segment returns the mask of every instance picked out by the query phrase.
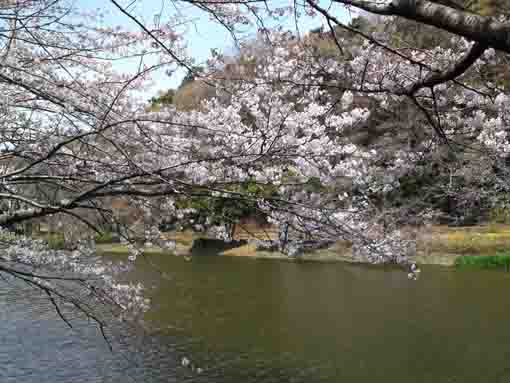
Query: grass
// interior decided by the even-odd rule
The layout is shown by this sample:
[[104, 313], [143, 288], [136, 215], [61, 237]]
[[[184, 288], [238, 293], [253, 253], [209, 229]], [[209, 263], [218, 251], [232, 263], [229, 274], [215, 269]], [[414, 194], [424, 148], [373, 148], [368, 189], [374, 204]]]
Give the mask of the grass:
[[432, 228], [430, 236], [421, 239], [418, 243], [418, 250], [422, 250], [429, 254], [443, 254], [472, 255], [489, 256], [506, 251], [510, 249], [510, 227], [506, 225], [490, 225], [486, 226], [481, 226], [454, 228], [439, 226]]
[[[63, 233], [57, 233], [42, 232], [38, 233], [34, 233], [33, 236], [35, 238], [45, 240], [50, 248], [54, 250], [61, 250], [65, 248], [65, 241]], [[100, 244], [111, 243], [112, 241], [112, 233], [105, 233], [96, 236], [95, 239], [96, 243]]]
[[[439, 264], [447, 266], [489, 268], [505, 268], [510, 269], [510, 225], [492, 224], [483, 226], [461, 227], [433, 226], [427, 229], [423, 228], [418, 234], [417, 253], [413, 260], [422, 264]], [[189, 253], [194, 239], [201, 238], [203, 234], [186, 231], [182, 232], [168, 232], [163, 235], [164, 239], [176, 241], [176, 252], [171, 252], [157, 247], [145, 248], [143, 253], [147, 255], [174, 254], [181, 255]], [[312, 260], [339, 260], [352, 261], [352, 251], [348, 242], [338, 241], [332, 247], [315, 251], [307, 254], [305, 258]], [[239, 226], [236, 231], [234, 239], [262, 239], [277, 238], [277, 230], [273, 227], [262, 228], [249, 224]], [[279, 253], [257, 252], [254, 244], [250, 243], [246, 245], [225, 251], [222, 255], [259, 258], [286, 258], [284, 254]], [[122, 256], [129, 254], [125, 245], [109, 242], [109, 234], [96, 238], [98, 251], [103, 254], [117, 255]], [[61, 249], [64, 245], [64, 239], [62, 234], [41, 234], [33, 236], [48, 241], [50, 247], [54, 249]]]
[[[120, 256], [126, 256], [129, 254], [127, 246], [120, 244], [98, 244], [97, 247], [98, 252], [104, 254]], [[172, 255], [175, 253], [158, 247], [151, 247], [149, 248], [144, 248], [143, 253], [145, 255], [161, 255], [165, 254]]]
[[194, 239], [200, 238], [200, 236], [195, 233], [191, 231], [184, 231], [180, 232], [170, 232], [163, 234], [163, 238], [167, 240], [174, 240], [178, 246], [179, 245], [192, 248], [191, 247], [192, 243]]
[[[422, 264], [438, 264], [451, 266], [465, 262], [472, 262], [467, 260], [456, 260], [460, 258], [465, 258], [469, 255], [478, 256], [485, 258], [510, 250], [510, 225], [490, 225], [486, 226], [461, 227], [434, 226], [418, 240], [418, 255], [412, 259]], [[353, 261], [350, 243], [343, 241], [337, 241], [332, 247], [315, 251], [306, 255], [306, 259], [315, 260], [338, 260]], [[256, 251], [256, 246], [252, 243], [222, 252], [221, 255], [232, 256], [262, 258], [287, 258], [284, 254], [277, 252], [272, 253]], [[262, 229], [252, 225], [246, 225], [236, 230], [235, 239], [272, 238], [277, 237], [277, 231], [272, 227]], [[190, 231], [165, 233], [164, 238], [176, 241], [178, 254], [187, 254], [194, 240], [202, 235]], [[121, 245], [114, 245], [104, 248], [98, 247], [104, 253], [124, 255], [128, 251]], [[146, 254], [160, 254], [163, 250], [156, 248], [150, 248], [145, 251]], [[493, 261], [486, 261], [488, 264]]]
[[[436, 226], [422, 231], [423, 235], [419, 236], [417, 245], [418, 255], [413, 258], [420, 263], [429, 263], [453, 266], [457, 257], [469, 255], [492, 256], [510, 250], [510, 225], [493, 224], [484, 226], [460, 227]], [[352, 253], [349, 242], [337, 241], [331, 248], [314, 251], [307, 256], [311, 259], [315, 258], [328, 259], [339, 258], [348, 260], [352, 258]], [[250, 244], [226, 251], [222, 254], [233, 256], [264, 256], [263, 252], [256, 252], [255, 247]], [[272, 238], [278, 237], [275, 229], [270, 227], [263, 232], [260, 228], [248, 227], [248, 231], [256, 237], [261, 238], [267, 238], [268, 234]], [[236, 230], [236, 239], [249, 237], [246, 233], [242, 235], [240, 230]]]
[[113, 233], [111, 232], [103, 232], [105, 233], [97, 234], [95, 237], [95, 241], [97, 244], [101, 244], [112, 243], [113, 241]]
[[48, 247], [53, 250], [60, 250], [64, 249], [65, 245], [64, 235], [61, 233], [39, 233], [32, 236], [35, 238], [44, 240], [48, 243]]
[[257, 255], [256, 246], [253, 244], [248, 244], [239, 247], [227, 250], [221, 253], [221, 255], [232, 256], [239, 256], [252, 257]]
[[[171, 251], [159, 248], [160, 247], [147, 247], [143, 249], [143, 255], [162, 255], [166, 254], [170, 255], [181, 254], [186, 254], [191, 248], [193, 240], [200, 237], [197, 234], [190, 231], [184, 231], [182, 232], [171, 232], [163, 234], [163, 238], [167, 240], [174, 240], [176, 243], [176, 251]], [[126, 245], [118, 243], [98, 243], [97, 248], [99, 253], [103, 254], [119, 256], [128, 256], [128, 250]]]
[[261, 240], [273, 240], [278, 238], [278, 228], [274, 226], [261, 227], [255, 224], [249, 223], [247, 224], [241, 224], [237, 225], [235, 231], [234, 235], [234, 239], [239, 240], [243, 239], [248, 240], [258, 239]]
[[[352, 255], [350, 243], [343, 241], [337, 241], [334, 245], [329, 248], [316, 250], [312, 252], [306, 253], [303, 259], [311, 260], [326, 261], [330, 260], [335, 261], [341, 260], [346, 261], [352, 261]], [[266, 258], [279, 258], [288, 259], [288, 256], [278, 251], [273, 252], [261, 251], [256, 251], [256, 245], [249, 243], [250, 244], [227, 250], [221, 253], [221, 255], [230, 256]]]
[[467, 267], [488, 269], [491, 268], [503, 268], [510, 272], [510, 253], [499, 253], [495, 255], [487, 256], [466, 256], [458, 257], [455, 262], [455, 266], [459, 268], [463, 268]]

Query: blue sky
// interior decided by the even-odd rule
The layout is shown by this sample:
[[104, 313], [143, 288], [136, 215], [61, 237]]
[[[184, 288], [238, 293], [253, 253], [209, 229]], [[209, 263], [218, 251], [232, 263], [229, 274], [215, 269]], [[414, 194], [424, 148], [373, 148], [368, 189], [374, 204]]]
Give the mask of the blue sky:
[[[216, 22], [211, 21], [208, 16], [194, 7], [181, 5], [178, 10], [170, 0], [139, 0], [135, 2], [128, 0], [117, 0], [121, 5], [134, 4], [129, 10], [135, 16], [146, 25], [154, 25], [154, 15], [158, 14], [163, 10], [162, 21], [177, 15], [189, 21], [183, 28], [187, 45], [188, 53], [196, 60], [197, 64], [205, 62], [209, 56], [212, 48], [217, 48], [226, 53], [233, 51], [234, 43], [228, 31]], [[130, 30], [138, 30], [134, 22], [124, 15], [108, 0], [74, 0], [78, 6], [90, 9], [100, 9], [105, 14], [104, 19], [106, 24], [127, 26]], [[181, 70], [170, 77], [162, 73], [157, 73], [157, 86], [149, 93], [148, 98], [159, 91], [163, 91], [169, 88], [177, 88], [185, 74], [185, 70]], [[312, 29], [321, 26], [323, 22], [320, 18], [313, 18], [304, 16], [300, 18], [299, 26], [301, 34]], [[293, 17], [281, 22], [285, 29], [295, 30], [295, 25]], [[350, 18], [345, 10], [339, 10], [336, 16], [344, 20]], [[255, 28], [245, 30], [246, 35], [255, 35]], [[284, 0], [275, 0], [283, 6], [289, 4]]]

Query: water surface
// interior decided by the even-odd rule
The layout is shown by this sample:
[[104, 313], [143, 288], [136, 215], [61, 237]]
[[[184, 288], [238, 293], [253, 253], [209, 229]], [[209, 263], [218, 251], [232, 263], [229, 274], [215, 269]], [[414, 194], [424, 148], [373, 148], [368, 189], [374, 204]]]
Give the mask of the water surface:
[[[3, 285], [0, 300], [0, 381], [15, 382], [126, 382], [130, 381], [151, 382], [185, 381], [210, 382], [378, 382], [382, 383], [435, 382], [510, 382], [510, 333], [507, 329], [510, 322], [510, 307], [506, 298], [510, 285], [510, 273], [490, 271], [461, 271], [432, 267], [425, 269], [418, 281], [409, 281], [404, 273], [398, 270], [343, 264], [302, 263], [222, 257], [194, 257], [190, 262], [178, 257], [152, 256], [137, 260], [136, 269], [129, 277], [149, 285], [153, 306], [146, 317], [145, 334], [128, 328], [117, 336], [113, 354], [91, 325], [71, 330], [58, 320], [43, 300], [19, 294]], [[204, 370], [200, 374], [179, 365], [182, 356]]]

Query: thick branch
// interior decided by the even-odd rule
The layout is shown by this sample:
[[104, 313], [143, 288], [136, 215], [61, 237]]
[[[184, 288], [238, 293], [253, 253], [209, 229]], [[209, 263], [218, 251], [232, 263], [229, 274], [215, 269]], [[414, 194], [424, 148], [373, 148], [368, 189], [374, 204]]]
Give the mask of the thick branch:
[[[367, 35], [357, 30], [347, 26], [342, 23], [325, 9], [319, 6], [310, 0], [307, 0], [308, 4], [315, 9], [326, 18], [328, 24], [332, 21], [337, 25], [353, 33], [358, 34], [372, 43], [408, 61], [413, 64], [432, 71], [426, 78], [411, 85], [401, 92], [402, 95], [412, 96], [420, 89], [426, 87], [431, 88], [444, 82], [453, 81], [459, 85], [469, 89], [469, 87], [457, 81], [456, 78], [463, 74], [484, 53], [488, 46], [481, 43], [475, 43], [471, 49], [460, 61], [456, 63], [449, 69], [442, 72], [434, 69], [429, 66], [415, 60], [402, 54], [398, 51], [381, 43]], [[363, 79], [361, 85], [361, 91], [363, 91]]]
[[473, 46], [460, 61], [446, 71], [439, 73], [432, 73], [422, 80], [415, 83], [405, 91], [405, 94], [412, 95], [422, 88], [432, 88], [435, 86], [455, 79], [461, 75], [473, 65], [484, 52], [487, 48], [487, 46], [476, 42]]
[[482, 16], [446, 6], [427, 0], [403, 0], [381, 1], [351, 0], [333, 0], [339, 3], [352, 6], [377, 14], [391, 16], [399, 16], [411, 20], [434, 26], [452, 33], [505, 52], [510, 53], [510, 25], [507, 23], [502, 23], [491, 17]]
[[0, 225], [8, 225], [25, 221], [30, 219], [42, 217], [52, 214], [58, 211], [52, 208], [31, 208], [29, 209], [22, 209], [17, 211], [13, 213], [0, 214]]

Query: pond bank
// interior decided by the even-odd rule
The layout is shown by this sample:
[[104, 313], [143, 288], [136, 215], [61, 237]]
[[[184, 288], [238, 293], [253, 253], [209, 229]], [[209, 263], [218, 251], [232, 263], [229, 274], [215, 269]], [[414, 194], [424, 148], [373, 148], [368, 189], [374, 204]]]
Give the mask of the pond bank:
[[[422, 231], [417, 237], [417, 254], [410, 259], [419, 264], [425, 264], [447, 266], [469, 263], [457, 259], [461, 257], [487, 257], [499, 255], [510, 251], [510, 225], [488, 225], [486, 226], [460, 227], [432, 226]], [[353, 257], [349, 243], [343, 241], [339, 241], [329, 248], [311, 251], [297, 258], [291, 258], [280, 252], [256, 251], [256, 244], [250, 243], [221, 252], [216, 255], [259, 259], [272, 259], [326, 262], [342, 262], [361, 263], [359, 259]], [[177, 233], [166, 233], [165, 239], [175, 240], [176, 250], [172, 252], [155, 247], [145, 248], [144, 253], [148, 255], [153, 254], [169, 254], [181, 256], [189, 256], [194, 239], [201, 238], [192, 232], [181, 232]], [[127, 248], [119, 244], [99, 244], [98, 248], [100, 252], [116, 255], [122, 255], [127, 254]]]
[[[510, 225], [486, 225], [482, 226], [462, 227], [434, 226], [426, 228], [417, 235], [417, 254], [411, 257], [411, 261], [422, 264], [447, 266], [451, 267], [461, 264], [469, 264], [473, 262], [459, 260], [463, 258], [479, 257], [486, 258], [501, 257], [501, 253], [510, 252]], [[352, 252], [348, 243], [337, 242], [332, 247], [304, 254], [300, 259], [303, 260], [327, 262], [342, 262], [363, 263], [358, 259], [353, 257]], [[265, 259], [265, 258], [288, 259], [287, 255], [277, 252], [272, 253], [257, 251], [254, 245], [251, 244], [223, 252], [222, 255], [233, 256], [241, 256]], [[495, 263], [488, 260], [484, 263], [490, 264]]]
[[[257, 259], [282, 259], [292, 261], [336, 262], [360, 263], [364, 263], [364, 261], [354, 257], [350, 249], [337, 244], [330, 248], [308, 252], [297, 258], [291, 258], [286, 254], [279, 252], [256, 251], [255, 245], [250, 244], [244, 246], [226, 251], [220, 254], [222, 256], [245, 257]], [[446, 254], [432, 253], [426, 254], [422, 251], [415, 256], [411, 257], [411, 261], [421, 264], [425, 264], [447, 266], [454, 266], [457, 258], [463, 256], [459, 254]]]

